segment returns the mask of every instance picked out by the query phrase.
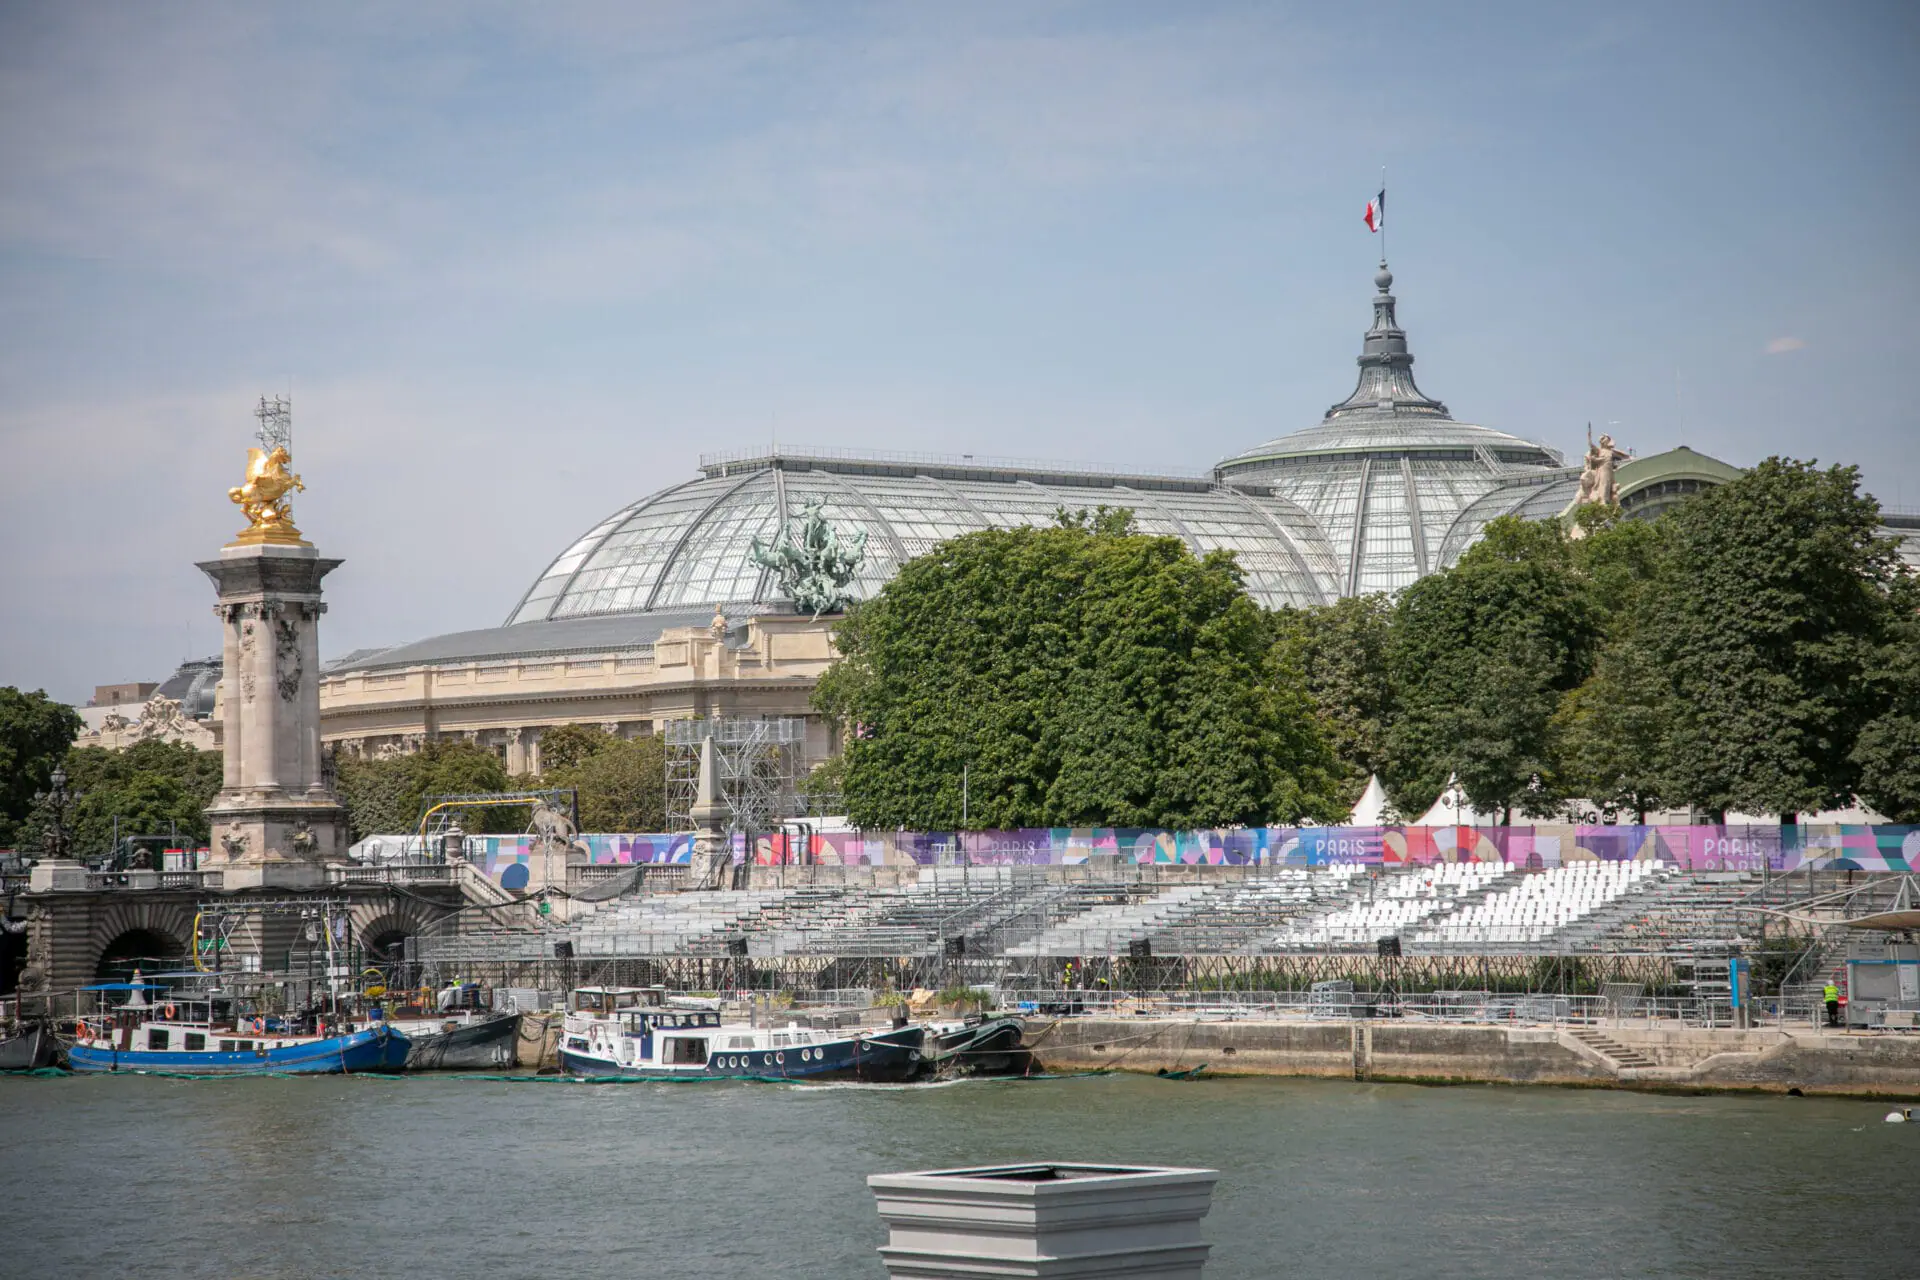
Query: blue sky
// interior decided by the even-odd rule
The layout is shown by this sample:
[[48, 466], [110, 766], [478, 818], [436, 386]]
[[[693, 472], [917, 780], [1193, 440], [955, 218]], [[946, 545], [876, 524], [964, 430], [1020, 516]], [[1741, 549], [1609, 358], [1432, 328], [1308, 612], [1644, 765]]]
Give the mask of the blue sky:
[[258, 395], [292, 390], [305, 532], [346, 565], [330, 579], [327, 653], [500, 622], [551, 555], [613, 508], [693, 474], [698, 455], [769, 441], [1194, 468], [1314, 421], [1350, 389], [1377, 248], [1359, 213], [1389, 166], [1392, 264], [1423, 387], [1460, 416], [1576, 452], [1589, 419], [1642, 453], [1684, 443], [1741, 464], [1775, 452], [1855, 463], [1887, 504], [1920, 508], [1912, 308], [1920, 91], [1920, 11], [1910, 4], [964, 4], [36, 4], [0, 7], [0, 681], [81, 699], [96, 682], [163, 677], [181, 657], [217, 649], [209, 585], [193, 568], [239, 527], [223, 490], [239, 479]]

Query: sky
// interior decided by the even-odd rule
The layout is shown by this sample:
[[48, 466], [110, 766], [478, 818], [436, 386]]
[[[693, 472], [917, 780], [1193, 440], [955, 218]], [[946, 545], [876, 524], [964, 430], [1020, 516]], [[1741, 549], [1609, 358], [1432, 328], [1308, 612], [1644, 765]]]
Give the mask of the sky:
[[1387, 169], [1391, 262], [1423, 389], [1469, 420], [1580, 453], [1589, 421], [1638, 454], [1684, 444], [1741, 465], [1775, 453], [1854, 465], [1887, 506], [1920, 509], [1920, 403], [1903, 380], [1920, 355], [1910, 301], [1920, 280], [1920, 8], [1909, 3], [1418, 4], [836, 3], [10, 3], [0, 6], [0, 682], [82, 701], [101, 682], [163, 679], [182, 658], [218, 652], [211, 585], [195, 568], [241, 527], [224, 490], [240, 481], [260, 395], [292, 395], [300, 528], [342, 566], [329, 577], [324, 655], [500, 623], [550, 558], [611, 510], [695, 475], [700, 455], [780, 443], [1206, 469], [1220, 458], [1311, 423], [1350, 391], [1380, 245], [1360, 217]]

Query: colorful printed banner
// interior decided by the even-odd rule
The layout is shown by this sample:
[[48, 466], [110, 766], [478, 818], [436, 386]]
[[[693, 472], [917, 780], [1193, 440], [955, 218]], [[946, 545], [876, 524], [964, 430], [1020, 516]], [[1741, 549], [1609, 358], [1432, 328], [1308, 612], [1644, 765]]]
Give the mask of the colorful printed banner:
[[[768, 865], [886, 866], [979, 865], [1071, 865], [1109, 859], [1139, 864], [1312, 866], [1341, 862], [1386, 866], [1448, 862], [1509, 862], [1527, 868], [1557, 867], [1581, 861], [1655, 861], [1694, 871], [1824, 870], [1905, 871], [1920, 868], [1920, 826], [1814, 826], [1538, 825], [1503, 827], [1280, 827], [1177, 831], [1113, 828], [1063, 828], [967, 833], [842, 833], [756, 836], [750, 856], [743, 836], [734, 836], [734, 861]], [[693, 835], [683, 834], [594, 834], [578, 838], [593, 865], [688, 865], [692, 859]], [[508, 888], [525, 887], [531, 860], [524, 837], [469, 837], [467, 855]]]

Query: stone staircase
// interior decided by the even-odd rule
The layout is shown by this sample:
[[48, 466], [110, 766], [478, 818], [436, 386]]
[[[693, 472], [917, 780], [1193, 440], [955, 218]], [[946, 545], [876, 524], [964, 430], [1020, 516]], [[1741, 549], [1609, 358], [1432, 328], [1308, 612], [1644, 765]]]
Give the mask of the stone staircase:
[[1597, 1031], [1589, 1028], [1572, 1028], [1568, 1032], [1573, 1038], [1610, 1063], [1616, 1072], [1637, 1071], [1652, 1069], [1659, 1065], [1640, 1051], [1628, 1047]]

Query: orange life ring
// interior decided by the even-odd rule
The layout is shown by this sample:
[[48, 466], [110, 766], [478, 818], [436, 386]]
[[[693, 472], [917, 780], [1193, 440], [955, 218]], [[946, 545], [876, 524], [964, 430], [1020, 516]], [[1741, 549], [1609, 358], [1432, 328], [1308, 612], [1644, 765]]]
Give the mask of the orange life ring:
[[176, 1015], [176, 1006], [172, 1003], [167, 1003], [163, 1008], [162, 1012], [165, 1018], [170, 1021], [175, 1019]]

